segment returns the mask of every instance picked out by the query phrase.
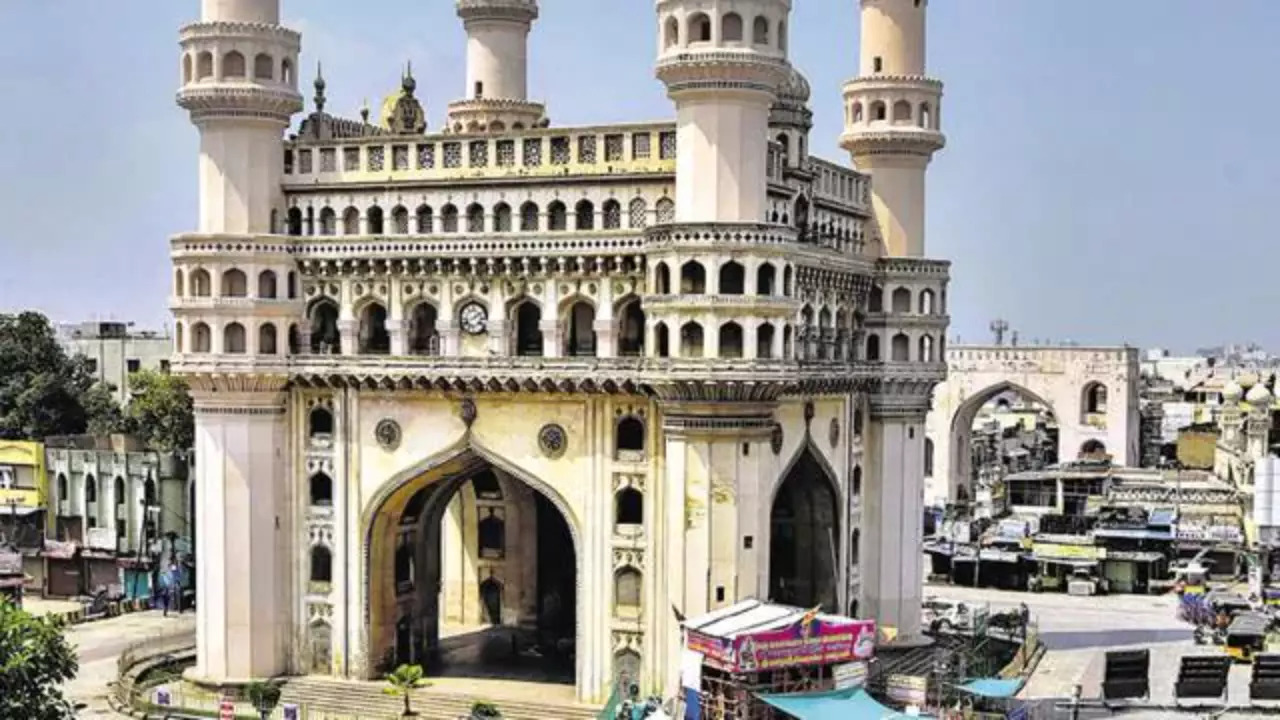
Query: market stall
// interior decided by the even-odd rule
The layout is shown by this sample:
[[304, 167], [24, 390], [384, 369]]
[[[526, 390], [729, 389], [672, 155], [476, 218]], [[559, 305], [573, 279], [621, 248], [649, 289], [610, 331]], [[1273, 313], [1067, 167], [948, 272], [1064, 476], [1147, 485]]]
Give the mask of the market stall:
[[874, 621], [853, 619], [790, 606], [749, 600], [685, 622], [686, 660], [682, 674], [686, 700], [685, 718], [699, 720], [781, 720], [787, 717], [758, 696], [858, 688], [864, 681], [875, 650], [876, 628]]

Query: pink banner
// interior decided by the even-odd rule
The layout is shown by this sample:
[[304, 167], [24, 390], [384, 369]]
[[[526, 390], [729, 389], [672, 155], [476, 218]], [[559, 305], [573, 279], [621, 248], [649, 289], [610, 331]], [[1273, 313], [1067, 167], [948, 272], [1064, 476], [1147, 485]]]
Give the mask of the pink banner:
[[836, 623], [825, 623], [818, 618], [808, 623], [799, 623], [783, 629], [740, 636], [734, 640], [735, 671], [740, 672], [757, 672], [786, 667], [830, 664], [869, 659], [874, 653], [876, 638], [875, 622], [870, 620]]

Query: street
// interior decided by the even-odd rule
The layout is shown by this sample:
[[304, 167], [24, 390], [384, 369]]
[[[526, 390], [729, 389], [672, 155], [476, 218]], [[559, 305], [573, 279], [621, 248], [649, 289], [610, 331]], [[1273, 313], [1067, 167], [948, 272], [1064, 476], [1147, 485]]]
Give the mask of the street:
[[[90, 622], [70, 627], [66, 634], [68, 641], [76, 649], [79, 660], [79, 673], [65, 688], [67, 698], [77, 706], [84, 705], [77, 715], [82, 718], [123, 718], [110, 710], [106, 699], [117, 673], [117, 660], [121, 652], [132, 643], [153, 635], [194, 628], [195, 618], [193, 613], [165, 617], [161, 611], [146, 611]], [[37, 602], [27, 609], [37, 612], [47, 609], [66, 609]]]

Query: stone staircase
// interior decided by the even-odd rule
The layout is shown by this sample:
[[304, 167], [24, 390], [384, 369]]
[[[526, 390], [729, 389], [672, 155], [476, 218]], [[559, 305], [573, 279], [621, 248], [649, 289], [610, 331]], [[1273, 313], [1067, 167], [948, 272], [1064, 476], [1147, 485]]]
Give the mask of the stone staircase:
[[[553, 699], [526, 699], [530, 692], [522, 693], [520, 697], [504, 698], [500, 691], [490, 692], [485, 684], [476, 683], [474, 692], [451, 683], [448, 688], [428, 687], [414, 693], [411, 706], [421, 720], [456, 720], [469, 717], [472, 704], [478, 701], [488, 701], [500, 709], [504, 720], [594, 720], [601, 707], [582, 705], [569, 701], [557, 702]], [[306, 709], [306, 717], [326, 720], [395, 720], [403, 710], [403, 698], [383, 694], [383, 684], [318, 678], [292, 678], [282, 686], [282, 702], [297, 704]]]

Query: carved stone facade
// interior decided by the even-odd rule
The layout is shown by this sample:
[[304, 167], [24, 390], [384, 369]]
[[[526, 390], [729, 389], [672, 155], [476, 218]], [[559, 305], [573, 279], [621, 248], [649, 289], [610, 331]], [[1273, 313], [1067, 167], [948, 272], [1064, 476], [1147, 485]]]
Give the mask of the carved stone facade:
[[[385, 104], [382, 124], [329, 116], [318, 78], [315, 109], [297, 135], [251, 156], [262, 122], [230, 112], [214, 126], [185, 99], [211, 148], [234, 154], [219, 164], [219, 185], [257, 189], [238, 206], [202, 193], [200, 232], [173, 238], [176, 370], [188, 376], [197, 397], [198, 452], [202, 505], [201, 639], [194, 679], [216, 684], [286, 673], [316, 672], [369, 679], [394, 662], [430, 657], [450, 623], [537, 629], [541, 647], [573, 647], [572, 674], [580, 700], [602, 701], [619, 675], [656, 691], [668, 687], [680, 663], [680, 631], [671, 607], [692, 616], [754, 596], [876, 617], [912, 640], [919, 634], [920, 574], [896, 571], [918, 564], [919, 464], [900, 464], [920, 442], [930, 388], [944, 376], [947, 262], [891, 256], [884, 219], [871, 211], [873, 177], [808, 155], [808, 83], [787, 62], [788, 0], [740, 0], [730, 12], [707, 0], [659, 1], [660, 73], [676, 106], [676, 123], [555, 128], [525, 95], [525, 36], [538, 11], [535, 0], [459, 0], [469, 40], [468, 96], [450, 107], [448, 132], [422, 133], [409, 74]], [[220, 3], [201, 24], [278, 18], [278, 0]], [[279, 85], [235, 76], [226, 82], [277, 118]], [[271, 23], [253, 31], [292, 51], [297, 36]], [[196, 74], [183, 96], [223, 82]]]

